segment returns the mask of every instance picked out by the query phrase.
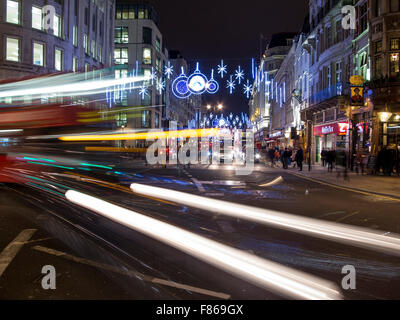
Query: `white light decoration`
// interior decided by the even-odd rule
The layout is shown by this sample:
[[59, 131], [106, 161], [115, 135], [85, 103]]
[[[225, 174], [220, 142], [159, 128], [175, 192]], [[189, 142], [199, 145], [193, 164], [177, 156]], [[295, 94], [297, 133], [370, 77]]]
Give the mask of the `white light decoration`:
[[248, 79], [247, 82], [244, 86], [244, 93], [245, 93], [247, 98], [249, 99], [250, 98], [250, 94], [252, 90], [252, 87]]
[[142, 99], [146, 98], [144, 97], [148, 95], [148, 90], [146, 86], [144, 84], [140, 89], [139, 94], [141, 95]]
[[218, 67], [218, 73], [220, 74], [221, 78], [224, 78], [224, 74], [227, 74], [227, 65], [225, 65], [223, 60], [221, 60], [221, 64]]
[[160, 96], [162, 93], [165, 89], [166, 85], [165, 81], [162, 80], [162, 79], [158, 79], [160, 80], [157, 80], [157, 91], [158, 89]]
[[174, 68], [171, 64], [169, 60], [168, 62], [168, 64], [169, 65], [165, 66], [165, 70], [164, 73], [168, 80], [169, 79], [170, 79], [173, 74], [174, 70]]
[[227, 81], [227, 87], [230, 91], [230, 94], [232, 94], [234, 89], [236, 88], [236, 85], [234, 79], [233, 81], [233, 77], [231, 74], [230, 79], [231, 80]]
[[240, 69], [242, 68], [239, 66], [235, 73], [236, 80], [238, 80], [238, 83], [241, 84], [241, 82], [244, 78], [244, 71]]

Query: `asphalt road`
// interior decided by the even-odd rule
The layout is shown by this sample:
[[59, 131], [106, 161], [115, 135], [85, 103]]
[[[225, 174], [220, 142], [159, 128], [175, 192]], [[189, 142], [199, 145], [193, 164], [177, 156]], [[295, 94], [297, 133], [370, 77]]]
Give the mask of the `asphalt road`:
[[[237, 176], [230, 166], [193, 167], [184, 169], [170, 168], [145, 168], [125, 161], [111, 170], [96, 168], [90, 171], [31, 167], [23, 174], [31, 177], [27, 183], [3, 185], [0, 192], [0, 252], [24, 230], [37, 230], [11, 261], [0, 278], [0, 298], [7, 299], [249, 299], [275, 299], [281, 296], [242, 280], [147, 236], [65, 201], [63, 191], [71, 189], [83, 192], [230, 246], [331, 281], [340, 287], [343, 278], [342, 267], [353, 264], [357, 271], [357, 290], [341, 291], [346, 299], [400, 299], [400, 258], [391, 255], [316, 238], [177, 204], [137, 195], [129, 190], [131, 182], [194, 194], [209, 198], [329, 221], [400, 234], [399, 202], [372, 195], [367, 195], [331, 187], [304, 179], [279, 169], [267, 169], [260, 164], [250, 176]], [[43, 290], [41, 286], [41, 269], [43, 265], [54, 265], [57, 271], [57, 290]], [[279, 183], [270, 186], [261, 186], [280, 177]], [[110, 165], [111, 160], [104, 158], [101, 163]], [[19, 170], [26, 167], [21, 163]]]

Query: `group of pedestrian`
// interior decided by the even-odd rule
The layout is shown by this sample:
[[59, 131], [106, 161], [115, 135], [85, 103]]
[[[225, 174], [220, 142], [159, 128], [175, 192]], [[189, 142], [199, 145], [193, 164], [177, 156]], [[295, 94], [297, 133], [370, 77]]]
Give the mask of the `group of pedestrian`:
[[293, 167], [297, 166], [301, 172], [303, 170], [304, 152], [301, 147], [296, 149], [290, 148], [292, 147], [286, 148], [280, 148], [276, 147], [274, 148], [268, 148], [267, 154], [271, 164], [271, 167], [274, 167], [280, 161], [282, 164], [283, 169], [287, 169], [294, 163]]
[[333, 170], [335, 166], [337, 158], [337, 155], [336, 150], [330, 149], [324, 149], [323, 151], [322, 149], [321, 156], [322, 164], [324, 168], [328, 167], [328, 172], [333, 172]]
[[380, 175], [381, 169], [383, 174], [383, 175], [390, 176], [396, 171], [397, 175], [400, 175], [400, 171], [399, 173], [400, 167], [400, 147], [397, 147], [397, 149], [391, 148], [384, 146], [378, 153], [376, 161], [376, 173]]

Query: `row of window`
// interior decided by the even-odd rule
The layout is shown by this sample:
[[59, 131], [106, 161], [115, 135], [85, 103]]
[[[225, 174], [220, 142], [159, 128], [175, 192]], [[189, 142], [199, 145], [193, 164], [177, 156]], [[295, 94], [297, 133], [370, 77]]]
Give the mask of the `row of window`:
[[[19, 0], [7, 0], [6, 17], [6, 22], [21, 25], [21, 7], [20, 9], [21, 4]], [[32, 28], [39, 30], [45, 30], [42, 8], [33, 6], [32, 9]], [[54, 17], [52, 29], [55, 36], [60, 37], [62, 36], [62, 18], [56, 14]]]
[[[394, 38], [390, 39], [390, 51], [400, 50], [400, 39], [398, 38]], [[382, 41], [378, 41], [376, 42], [375, 43], [375, 53], [381, 53], [383, 49], [383, 46]]]
[[[6, 39], [6, 60], [14, 62], [20, 62], [21, 60], [20, 40], [18, 38], [8, 37]], [[45, 44], [37, 42], [33, 42], [33, 59], [32, 64], [39, 66], [45, 66], [46, 64]], [[54, 55], [55, 59], [54, 60], [54, 69], [61, 72], [64, 68], [64, 54], [63, 49], [55, 48]]]
[[[114, 61], [116, 65], [121, 65], [130, 63], [129, 62], [129, 57], [128, 48], [115, 48], [114, 51]], [[152, 49], [150, 48], [143, 48], [142, 60], [142, 64], [145, 65], [151, 65], [153, 64], [152, 53]], [[161, 72], [162, 70], [162, 63], [161, 59], [157, 57], [155, 63], [155, 67], [157, 71]]]
[[[114, 32], [115, 38], [115, 43], [118, 44], [128, 44], [129, 42], [129, 28], [127, 27], [116, 27]], [[147, 27], [143, 27], [142, 32], [143, 36], [142, 43], [148, 45], [153, 45], [152, 29]], [[155, 43], [155, 49], [159, 52], [161, 52], [161, 40], [157, 37], [156, 36]]]

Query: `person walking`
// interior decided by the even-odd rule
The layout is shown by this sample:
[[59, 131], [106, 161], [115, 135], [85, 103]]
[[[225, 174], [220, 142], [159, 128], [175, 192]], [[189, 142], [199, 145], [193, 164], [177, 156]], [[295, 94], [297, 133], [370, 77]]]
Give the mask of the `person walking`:
[[304, 152], [301, 147], [300, 147], [297, 152], [296, 154], [296, 158], [295, 158], [297, 165], [299, 169], [299, 171], [303, 171]]
[[290, 153], [288, 149], [286, 147], [283, 153], [283, 167], [285, 170], [288, 169], [289, 163]]
[[324, 168], [326, 167], [327, 163], [327, 156], [328, 152], [325, 148], [324, 150], [322, 150], [321, 154], [322, 164]]

